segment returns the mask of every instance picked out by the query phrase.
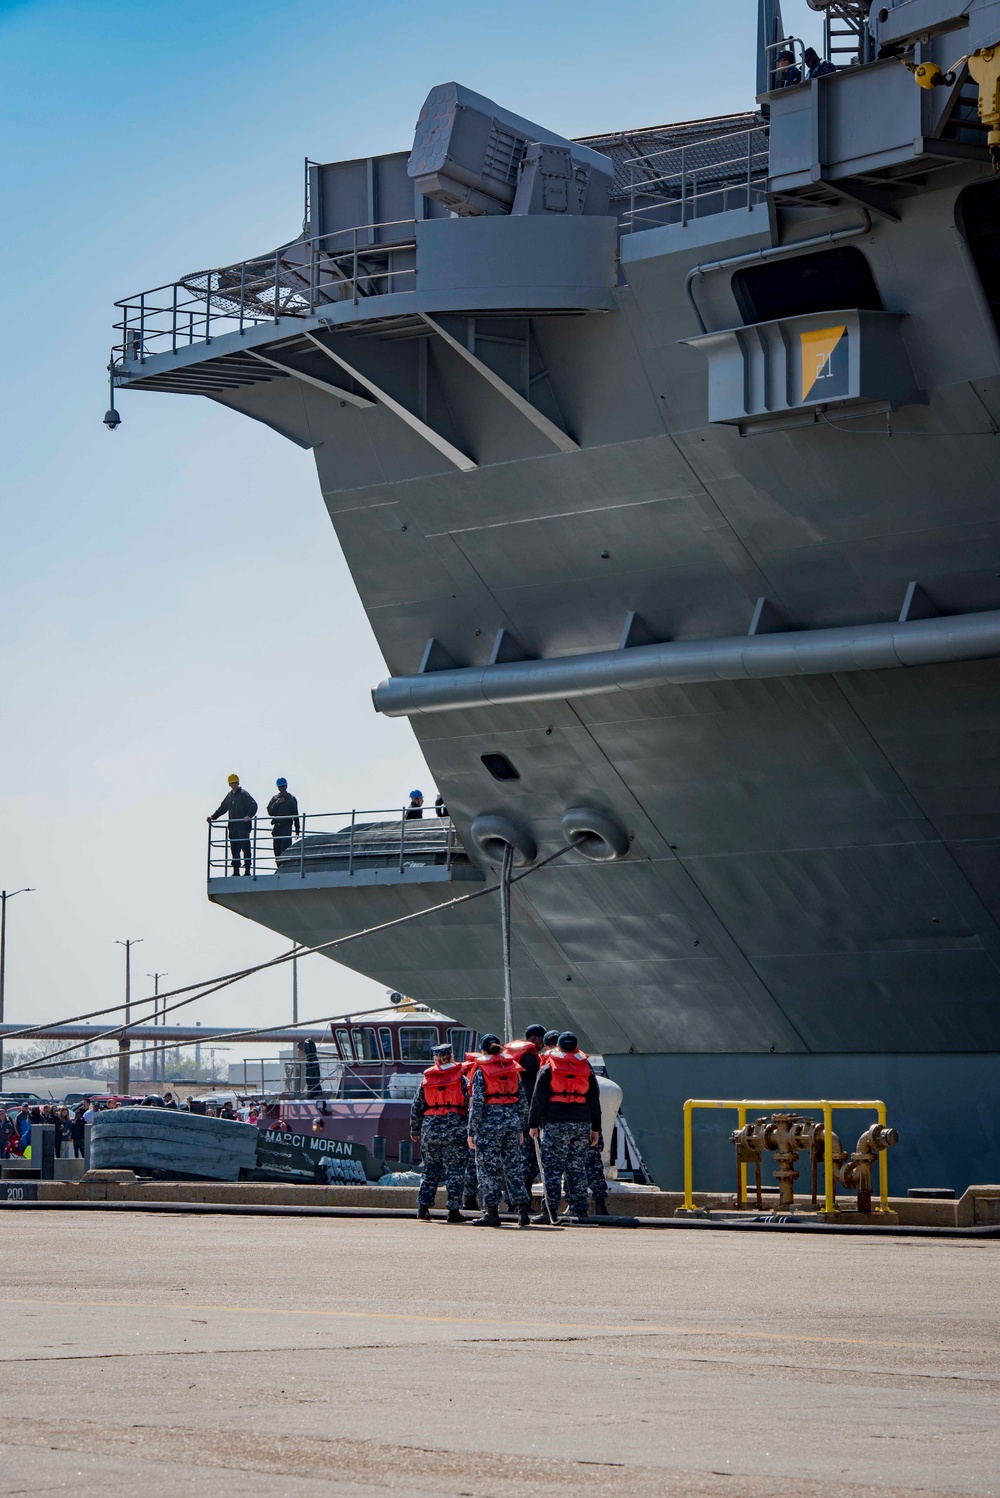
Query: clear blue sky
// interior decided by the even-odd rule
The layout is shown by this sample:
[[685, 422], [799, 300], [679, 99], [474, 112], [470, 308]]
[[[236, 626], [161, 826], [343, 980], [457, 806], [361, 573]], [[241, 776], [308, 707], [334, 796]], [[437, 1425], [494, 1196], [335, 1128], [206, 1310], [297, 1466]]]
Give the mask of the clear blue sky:
[[[407, 725], [375, 716], [368, 690], [385, 672], [318, 494], [311, 457], [263, 428], [199, 398], [121, 392], [122, 429], [110, 437], [101, 424], [115, 298], [285, 242], [302, 223], [302, 158], [333, 160], [409, 147], [417, 111], [431, 85], [453, 78], [568, 136], [708, 116], [752, 105], [754, 0], [722, 0], [713, 6], [556, 0], [463, 5], [370, 0], [366, 4], [145, 0], [140, 5], [89, 0], [0, 0], [0, 127], [3, 133], [3, 504], [0, 886], [38, 886], [9, 907], [7, 1018], [32, 1021], [85, 1009], [120, 995], [122, 954], [114, 939], [141, 936], [134, 972], [164, 969], [177, 984], [274, 955], [285, 944], [252, 924], [208, 905], [203, 890], [205, 816], [219, 801], [232, 768], [262, 802], [283, 772], [307, 810], [392, 806], [414, 784], [433, 789]], [[198, 1005], [204, 1024], [269, 1023], [290, 1015], [287, 969]], [[382, 990], [318, 957], [301, 965], [302, 1017], [379, 1000]], [[786, 7], [786, 24], [815, 33], [815, 18], [799, 5]]]

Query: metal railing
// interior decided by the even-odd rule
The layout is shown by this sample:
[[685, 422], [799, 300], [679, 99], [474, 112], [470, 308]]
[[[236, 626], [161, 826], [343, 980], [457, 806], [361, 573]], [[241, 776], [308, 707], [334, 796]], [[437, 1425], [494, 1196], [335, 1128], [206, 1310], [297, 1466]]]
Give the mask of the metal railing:
[[142, 361], [145, 357], [212, 341], [214, 337], [289, 317], [307, 318], [323, 307], [413, 288], [416, 275], [415, 219], [352, 227], [292, 242], [266, 254], [225, 267], [193, 273], [176, 281], [115, 302], [122, 315], [114, 325], [121, 338], [112, 351], [117, 361]]
[[794, 58], [793, 67], [799, 71], [799, 82], [805, 81], [808, 70], [804, 57], [805, 45], [800, 38], [789, 36], [768, 44], [764, 51], [767, 62], [768, 88], [774, 89], [780, 86], [779, 76], [778, 58], [783, 51], [791, 52]]
[[733, 207], [747, 207], [764, 200], [769, 167], [768, 126], [762, 125], [741, 131], [690, 142], [626, 161], [630, 174], [629, 190], [630, 206], [624, 216], [632, 231], [656, 225], [676, 223]]
[[[376, 1061], [352, 1064], [343, 1062], [329, 1053], [321, 1052], [318, 1058], [320, 1083], [323, 1096], [327, 1102], [389, 1101], [410, 1103], [427, 1062], [411, 1063]], [[242, 1080], [230, 1080], [229, 1087], [241, 1095], [265, 1096], [276, 1101], [286, 1098], [305, 1100], [307, 1096], [304, 1059], [246, 1058], [242, 1061]]]
[[334, 872], [352, 875], [363, 869], [396, 869], [401, 875], [407, 867], [442, 866], [450, 870], [455, 861], [468, 859], [452, 820], [425, 806], [422, 818], [412, 818], [407, 807], [386, 809], [299, 814], [297, 833], [291, 818], [274, 830], [271, 816], [259, 815], [246, 823], [230, 823], [222, 818], [208, 826], [207, 875], [209, 880], [233, 876], [238, 863], [242, 877], [284, 876], [302, 878], [311, 873]]

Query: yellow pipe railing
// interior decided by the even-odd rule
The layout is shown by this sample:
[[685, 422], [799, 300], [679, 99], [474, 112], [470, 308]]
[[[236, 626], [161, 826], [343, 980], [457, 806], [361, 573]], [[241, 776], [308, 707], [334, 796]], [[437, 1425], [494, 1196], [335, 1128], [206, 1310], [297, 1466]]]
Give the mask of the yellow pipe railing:
[[[876, 1112], [878, 1123], [884, 1127], [886, 1123], [886, 1105], [880, 1100], [849, 1100], [739, 1099], [688, 1099], [684, 1104], [684, 1211], [693, 1211], [693, 1113], [695, 1109], [731, 1109], [736, 1110], [740, 1129], [745, 1125], [748, 1110], [798, 1109], [822, 1109], [824, 1125], [824, 1214], [835, 1214], [835, 1181], [833, 1167], [833, 1134], [832, 1117], [834, 1110], [871, 1110]], [[878, 1157], [880, 1206], [875, 1211], [888, 1212], [888, 1187], [885, 1151], [880, 1151]], [[745, 1202], [747, 1195], [747, 1166], [744, 1162], [741, 1166], [742, 1195]]]

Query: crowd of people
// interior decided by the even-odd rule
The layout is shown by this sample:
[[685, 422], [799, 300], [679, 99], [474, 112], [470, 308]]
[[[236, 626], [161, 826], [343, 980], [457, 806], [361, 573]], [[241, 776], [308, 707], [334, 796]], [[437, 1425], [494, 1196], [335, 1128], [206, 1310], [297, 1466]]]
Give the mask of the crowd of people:
[[[473, 1225], [499, 1228], [501, 1198], [517, 1213], [519, 1226], [555, 1223], [564, 1193], [572, 1218], [586, 1219], [591, 1196], [597, 1215], [607, 1215], [607, 1185], [603, 1168], [599, 1080], [572, 1032], [557, 1033], [537, 1024], [528, 1027], [522, 1040], [503, 1045], [494, 1034], [481, 1036], [480, 1049], [456, 1061], [450, 1044], [434, 1047], [434, 1064], [424, 1072], [411, 1108], [410, 1132], [421, 1149], [422, 1179], [418, 1194], [417, 1218], [428, 1220], [440, 1184], [445, 1184], [448, 1222], [463, 1222], [462, 1209], [482, 1208]], [[541, 1167], [543, 1210], [531, 1217], [531, 1190]]]
[[0, 1159], [22, 1158], [31, 1145], [31, 1129], [33, 1124], [49, 1124], [55, 1128], [55, 1157], [83, 1157], [87, 1109], [83, 1104], [70, 1109], [68, 1105], [52, 1104], [30, 1105], [23, 1102], [17, 1110], [0, 1106]]

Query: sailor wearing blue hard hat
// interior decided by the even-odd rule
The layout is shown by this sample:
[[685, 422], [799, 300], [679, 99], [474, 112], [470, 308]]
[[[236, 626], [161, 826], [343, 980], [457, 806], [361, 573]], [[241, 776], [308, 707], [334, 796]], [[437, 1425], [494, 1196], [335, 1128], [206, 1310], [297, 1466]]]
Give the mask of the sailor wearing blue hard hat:
[[409, 806], [405, 812], [405, 820], [420, 819], [423, 817], [423, 807], [424, 799], [422, 791], [415, 789], [410, 791], [410, 799]]
[[299, 810], [297, 800], [288, 790], [288, 781], [283, 776], [276, 779], [276, 794], [268, 801], [267, 812], [272, 818], [272, 839], [276, 866], [280, 867], [281, 858], [291, 847], [293, 832], [295, 836], [300, 836]]

